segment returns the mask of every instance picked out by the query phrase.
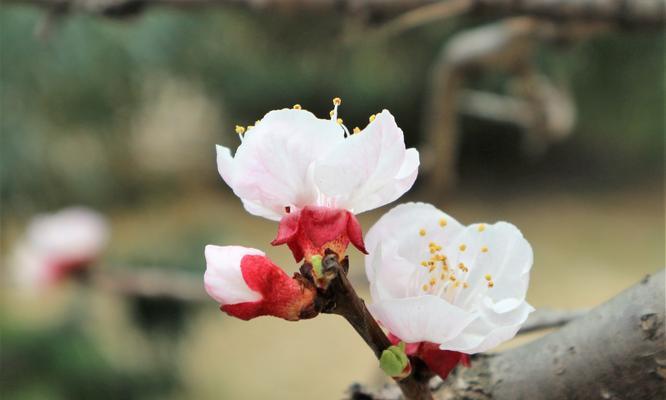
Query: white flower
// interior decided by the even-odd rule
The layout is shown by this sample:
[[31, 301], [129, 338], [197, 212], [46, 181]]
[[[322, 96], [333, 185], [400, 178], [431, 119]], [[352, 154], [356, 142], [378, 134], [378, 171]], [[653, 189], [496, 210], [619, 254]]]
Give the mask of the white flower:
[[408, 343], [427, 342], [439, 344], [440, 349], [470, 354], [485, 351], [513, 337], [533, 309], [525, 300], [533, 258], [532, 249], [516, 227], [508, 223], [461, 225], [458, 221], [430, 205], [421, 203], [409, 203], [397, 206], [387, 213], [371, 228], [366, 237], [366, 272], [369, 279], [373, 304], [369, 307], [376, 319], [395, 336]]
[[108, 225], [105, 218], [100, 214], [92, 210], [81, 207], [71, 207], [52, 214], [38, 215], [31, 220], [26, 230], [25, 237], [18, 243], [14, 252], [14, 262], [19, 283], [26, 286], [39, 286], [60, 280], [72, 272], [89, 265], [97, 259], [107, 243], [108, 235]]
[[300, 108], [271, 111], [242, 135], [245, 129], [238, 127], [242, 142], [233, 157], [229, 148], [217, 145], [217, 162], [220, 175], [242, 201], [247, 211], [252, 214], [279, 221], [289, 210], [296, 211], [308, 206], [320, 206], [349, 210], [356, 214], [385, 205], [397, 199], [413, 185], [418, 171], [419, 155], [415, 149], [406, 149], [402, 130], [396, 125], [394, 117], [386, 110], [373, 117], [367, 127], [350, 134], [337, 118], [337, 107], [340, 102], [337, 98], [330, 119], [319, 119], [311, 113]]

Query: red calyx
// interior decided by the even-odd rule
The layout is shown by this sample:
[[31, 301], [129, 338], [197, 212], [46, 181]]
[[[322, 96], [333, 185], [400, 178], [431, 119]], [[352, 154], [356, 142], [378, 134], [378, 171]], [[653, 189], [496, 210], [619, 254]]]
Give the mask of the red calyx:
[[82, 274], [93, 263], [94, 259], [90, 258], [78, 258], [80, 259], [57, 260], [52, 262], [48, 270], [47, 281], [54, 284], [63, 281], [71, 276]]
[[354, 214], [346, 210], [315, 206], [307, 206], [301, 210], [291, 212], [284, 216], [280, 222], [277, 235], [271, 244], [276, 245], [287, 244], [292, 252], [295, 259], [298, 263], [304, 258], [309, 261], [310, 257], [317, 254], [324, 256], [324, 251], [328, 248], [336, 252], [340, 257], [344, 256], [347, 247], [350, 242], [363, 253], [368, 253], [365, 249], [361, 227]]
[[313, 311], [313, 303], [316, 292], [310, 283], [296, 273], [293, 278], [288, 276], [282, 269], [274, 264], [266, 256], [252, 255], [245, 255], [241, 261], [241, 272], [248, 287], [262, 295], [262, 299], [255, 302], [247, 302], [221, 306], [221, 310], [232, 316], [245, 320], [249, 320], [256, 317], [267, 315], [273, 316], [292, 321], [312, 317], [316, 315]]
[[[405, 349], [408, 356], [414, 356], [420, 358], [428, 367], [431, 370], [444, 380], [454, 368], [460, 363], [466, 367], [470, 367], [470, 360], [469, 355], [464, 353], [439, 349], [439, 344], [428, 342], [420, 342], [407, 344]], [[390, 333], [388, 337], [392, 344], [396, 345], [402, 340]]]

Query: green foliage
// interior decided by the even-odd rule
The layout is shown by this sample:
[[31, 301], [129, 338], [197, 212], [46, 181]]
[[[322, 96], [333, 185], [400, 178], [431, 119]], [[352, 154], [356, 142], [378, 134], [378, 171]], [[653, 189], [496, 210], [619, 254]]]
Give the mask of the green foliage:
[[121, 370], [109, 364], [99, 352], [93, 342], [74, 326], [66, 325], [44, 330], [28, 330], [12, 325], [2, 326], [3, 340], [0, 361], [2, 372], [0, 376], [0, 385], [3, 399], [65, 399], [69, 400], [84, 399], [136, 399], [161, 398], [174, 388], [175, 378], [165, 371], [145, 371]]

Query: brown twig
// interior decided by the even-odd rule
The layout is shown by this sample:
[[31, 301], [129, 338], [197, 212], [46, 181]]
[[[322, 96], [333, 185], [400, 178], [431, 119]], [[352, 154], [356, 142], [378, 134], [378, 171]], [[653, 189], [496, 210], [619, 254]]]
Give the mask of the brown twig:
[[[322, 261], [322, 272], [329, 277], [330, 281], [326, 288], [320, 291], [316, 306], [321, 313], [337, 314], [346, 319], [374, 352], [375, 356], [379, 359], [383, 351], [392, 344], [369, 312], [364, 302], [357, 294], [347, 277], [348, 265], [348, 257], [340, 262], [336, 253], [328, 253]], [[433, 373], [418, 359], [412, 358], [412, 373], [406, 378], [396, 382], [405, 398], [413, 400], [431, 400], [432, 396], [429, 385], [429, 380], [433, 377]], [[306, 264], [300, 269], [304, 276], [312, 278], [310, 265]]]

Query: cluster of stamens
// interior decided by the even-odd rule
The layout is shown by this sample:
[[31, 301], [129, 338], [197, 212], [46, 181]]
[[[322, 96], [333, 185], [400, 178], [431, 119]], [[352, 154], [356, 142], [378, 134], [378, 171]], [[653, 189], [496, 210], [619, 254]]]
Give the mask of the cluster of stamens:
[[[342, 103], [341, 98], [335, 97], [332, 101], [334, 108], [329, 113], [331, 120], [336, 122], [337, 124], [341, 126], [344, 131], [344, 138], [351, 136], [353, 134], [357, 134], [361, 132], [361, 129], [358, 127], [354, 127], [351, 133], [343, 123], [343, 119], [338, 117], [338, 108]], [[242, 143], [245, 134], [252, 128], [254, 128], [254, 125], [250, 125], [246, 127], [239, 125], [235, 125], [235, 131], [238, 135]], [[299, 104], [294, 104], [291, 109], [298, 110], [302, 110], [302, 106]], [[373, 122], [377, 116], [374, 114], [369, 117], [369, 122]], [[259, 123], [259, 121], [255, 121], [255, 125]]]
[[[456, 267], [450, 266], [448, 256], [442, 253], [443, 246], [431, 240], [428, 244], [430, 258], [426, 260], [421, 261], [420, 265], [427, 269], [429, 278], [421, 287], [423, 292], [434, 293], [439, 295], [451, 293], [454, 297], [457, 288], [465, 289], [470, 287], [466, 279], [470, 270], [468, 266], [463, 262], [459, 262]], [[486, 274], [484, 277], [489, 288], [494, 287], [494, 282], [490, 274]], [[466, 251], [469, 247], [464, 243], [458, 244], [458, 251], [462, 253]], [[445, 218], [441, 218], [438, 222], [440, 227], [444, 228], [448, 225]], [[418, 232], [419, 236], [424, 237], [428, 234], [426, 228], [421, 228]], [[483, 245], [480, 249], [480, 253], [488, 253], [488, 247]], [[477, 229], [480, 233], [485, 230], [485, 225], [481, 224]]]

